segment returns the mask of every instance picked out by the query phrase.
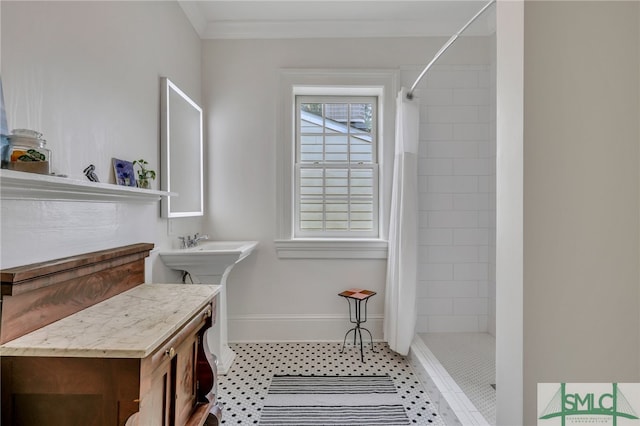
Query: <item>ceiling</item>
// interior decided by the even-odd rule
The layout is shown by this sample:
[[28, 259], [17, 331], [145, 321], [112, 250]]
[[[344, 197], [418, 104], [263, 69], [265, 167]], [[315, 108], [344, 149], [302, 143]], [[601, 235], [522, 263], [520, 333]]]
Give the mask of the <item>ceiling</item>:
[[[465, 24], [486, 4], [486, 0], [261, 0], [178, 0], [180, 5], [202, 39], [309, 38], [358, 37], [452, 36]], [[491, 7], [465, 31], [464, 35], [487, 35], [494, 31], [495, 7]]]

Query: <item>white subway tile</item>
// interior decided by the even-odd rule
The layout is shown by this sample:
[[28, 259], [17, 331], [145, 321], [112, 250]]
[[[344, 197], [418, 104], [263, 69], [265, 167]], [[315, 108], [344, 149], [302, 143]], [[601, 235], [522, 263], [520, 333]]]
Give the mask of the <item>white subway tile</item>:
[[432, 315], [454, 315], [453, 300], [450, 298], [426, 298], [418, 301], [418, 311], [427, 313], [431, 316]]
[[425, 105], [429, 106], [436, 105], [452, 105], [453, 101], [453, 88], [426, 88], [421, 91], [420, 98], [421, 105]]
[[432, 69], [425, 79], [427, 88], [478, 88], [478, 75], [477, 71], [471, 70], [444, 70]]
[[489, 198], [490, 198], [488, 193], [470, 193], [466, 194], [453, 194], [453, 210], [489, 210]]
[[416, 326], [416, 333], [424, 333], [428, 332], [429, 328], [428, 326], [429, 322], [429, 317], [426, 315], [419, 314], [417, 317]]
[[478, 332], [488, 332], [489, 330], [489, 315], [478, 315]]
[[417, 280], [416, 291], [416, 298], [425, 298], [430, 297], [429, 294], [429, 283], [432, 281], [421, 280], [423, 279], [419, 279]]
[[476, 176], [430, 176], [427, 182], [427, 191], [430, 193], [473, 193], [477, 192], [478, 184], [478, 180]]
[[485, 263], [461, 263], [453, 265], [454, 271], [454, 280], [484, 280], [488, 279], [488, 265]]
[[[424, 175], [418, 175], [418, 190], [419, 194], [428, 193], [428, 177]], [[421, 196], [423, 195], [418, 195]]]
[[425, 141], [448, 140], [452, 139], [454, 134], [453, 131], [453, 124], [447, 123], [436, 123], [432, 124], [426, 123], [421, 123], [420, 128], [420, 139]]
[[[492, 215], [492, 211], [488, 210], [479, 210], [478, 213], [478, 228], [488, 228], [493, 224], [494, 227], [495, 225], [495, 213], [494, 211]], [[492, 222], [492, 217], [494, 217], [494, 219]]]
[[456, 141], [448, 140], [446, 141], [431, 141], [425, 144], [426, 148], [426, 156], [430, 158], [478, 158], [478, 146], [476, 141]]
[[489, 246], [477, 246], [478, 262], [483, 263], [488, 263], [489, 261]]
[[428, 123], [475, 123], [479, 122], [478, 106], [431, 106], [427, 108]]
[[453, 159], [453, 173], [460, 176], [462, 175], [485, 176], [489, 175], [491, 170], [490, 165], [490, 160], [487, 158], [479, 158], [473, 159], [463, 158]]
[[484, 298], [453, 298], [454, 314], [457, 315], [486, 315], [488, 312], [488, 299]]
[[441, 158], [424, 158], [418, 160], [418, 175], [453, 175], [454, 166], [453, 165], [453, 159]]
[[454, 234], [452, 229], [432, 229], [429, 228], [425, 229], [418, 229], [419, 237], [419, 243], [428, 246], [451, 245], [453, 242], [453, 236]]
[[458, 263], [465, 262], [474, 263], [478, 262], [478, 251], [476, 246], [429, 246], [427, 249], [427, 263]]
[[478, 286], [476, 281], [427, 281], [426, 293], [428, 297], [441, 298], [451, 297], [449, 298], [466, 297], [470, 298], [479, 296], [478, 293]]
[[419, 198], [419, 209], [422, 211], [453, 210], [453, 194], [443, 193], [427, 193], [425, 194], [421, 194]]
[[449, 280], [453, 279], [453, 265], [449, 264], [418, 264], [418, 273], [420, 278], [424, 280], [432, 280], [436, 281], [441, 280]]
[[448, 65], [449, 69], [454, 70], [463, 70], [468, 71], [472, 70], [477, 72], [478, 71], [488, 70], [490, 69], [490, 65], [486, 64], [451, 64], [453, 65]]
[[484, 245], [488, 244], [489, 234], [489, 230], [485, 228], [475, 228], [471, 229], [453, 229], [453, 240], [455, 245]]
[[495, 138], [490, 138], [493, 140], [478, 141], [478, 158], [488, 158], [491, 162], [495, 163], [495, 152], [492, 152], [492, 147], [495, 147]]
[[441, 316], [429, 316], [429, 332], [478, 332], [478, 323], [477, 316], [473, 315], [469, 316], [450, 316], [445, 315]]
[[[454, 123], [452, 131], [453, 134], [452, 139], [459, 141], [469, 141], [488, 140], [490, 135], [489, 128], [489, 124], [485, 123]], [[436, 126], [444, 126], [444, 124], [439, 124]], [[432, 140], [436, 140], [439, 138], [432, 138]]]
[[476, 106], [478, 110], [478, 121], [481, 122], [489, 122], [496, 119], [493, 115], [495, 110], [495, 107], [493, 108], [488, 105], [480, 105]]
[[454, 105], [488, 105], [490, 101], [490, 96], [488, 88], [454, 88], [453, 93], [453, 99]]
[[417, 248], [417, 259], [416, 259], [418, 264], [424, 263], [428, 263], [427, 257], [428, 255], [427, 246], [419, 244]]
[[[484, 298], [488, 298], [489, 296], [489, 288], [490, 284], [489, 281], [482, 281], [482, 280], [477, 282], [477, 289], [478, 289], [477, 293], [478, 297]], [[428, 288], [427, 290], [427, 295], [429, 295]]]
[[474, 211], [433, 211], [428, 213], [428, 227], [433, 228], [473, 228], [478, 226], [478, 212]]
[[478, 176], [478, 192], [481, 193], [488, 193], [492, 191], [491, 184], [491, 177], [489, 176]]
[[481, 88], [490, 88], [491, 84], [491, 74], [490, 70], [487, 69], [478, 71], [478, 87]]

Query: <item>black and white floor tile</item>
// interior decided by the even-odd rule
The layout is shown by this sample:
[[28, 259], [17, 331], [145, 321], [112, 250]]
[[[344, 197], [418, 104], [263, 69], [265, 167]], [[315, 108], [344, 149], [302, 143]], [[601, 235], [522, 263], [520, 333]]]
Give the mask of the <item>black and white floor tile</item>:
[[348, 345], [341, 354], [342, 343], [237, 343], [229, 345], [236, 354], [236, 359], [227, 375], [219, 377], [218, 398], [224, 405], [222, 425], [258, 425], [261, 409], [273, 376], [279, 374], [322, 375], [381, 375], [388, 374], [394, 382], [403, 401], [409, 419], [416, 425], [445, 425], [432, 404], [405, 357], [399, 355], [389, 349], [386, 343], [374, 343], [375, 354], [370, 348], [365, 348], [365, 362], [360, 362], [360, 348]]

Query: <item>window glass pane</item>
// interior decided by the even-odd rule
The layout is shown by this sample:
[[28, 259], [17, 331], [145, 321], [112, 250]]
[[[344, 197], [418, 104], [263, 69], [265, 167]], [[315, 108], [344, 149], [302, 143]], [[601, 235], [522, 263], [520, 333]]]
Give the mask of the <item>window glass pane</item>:
[[300, 109], [300, 119], [299, 128], [301, 133], [314, 133], [319, 134], [323, 133], [322, 104], [316, 103], [318, 104], [301, 104]]
[[324, 150], [323, 137], [320, 135], [302, 135], [300, 139], [300, 162], [319, 162], [323, 161], [323, 148]]
[[301, 111], [301, 112], [305, 112], [321, 117], [322, 115], [322, 103], [302, 103], [300, 107]]
[[305, 200], [300, 205], [300, 227], [305, 230], [312, 231], [323, 231], [324, 213], [323, 215], [324, 203], [320, 198], [319, 200]]
[[324, 191], [323, 169], [301, 169], [300, 174], [300, 192], [301, 196], [318, 195], [322, 195]]
[[373, 163], [373, 153], [371, 139], [369, 135], [363, 135], [361, 138], [360, 136], [354, 137], [350, 137], [349, 141], [350, 145], [349, 147], [351, 155], [349, 160], [354, 163]]
[[349, 113], [348, 108], [348, 104], [340, 103], [336, 104], [325, 104], [324, 112], [327, 119], [338, 123], [345, 124], [348, 122]]
[[320, 221], [311, 221], [301, 220], [300, 225], [301, 229], [307, 231], [323, 231], [323, 226], [322, 228], [323, 223], [320, 219]]
[[372, 104], [366, 103], [357, 103], [353, 104], [350, 104], [350, 119], [351, 133], [371, 133], [372, 127]]

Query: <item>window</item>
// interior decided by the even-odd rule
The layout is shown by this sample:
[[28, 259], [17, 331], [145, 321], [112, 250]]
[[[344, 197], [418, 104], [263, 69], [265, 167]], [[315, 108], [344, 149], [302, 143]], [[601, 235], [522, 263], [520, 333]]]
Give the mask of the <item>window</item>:
[[296, 107], [295, 206], [295, 237], [378, 238], [378, 206], [377, 97], [319, 96], [296, 96]]
[[280, 72], [280, 94], [276, 112], [277, 123], [276, 164], [277, 193], [276, 208], [277, 233], [274, 243], [278, 257], [288, 259], [385, 259], [387, 255], [387, 222], [385, 218], [389, 211], [393, 156], [394, 114], [398, 75], [398, 70], [333, 70], [291, 69]]

